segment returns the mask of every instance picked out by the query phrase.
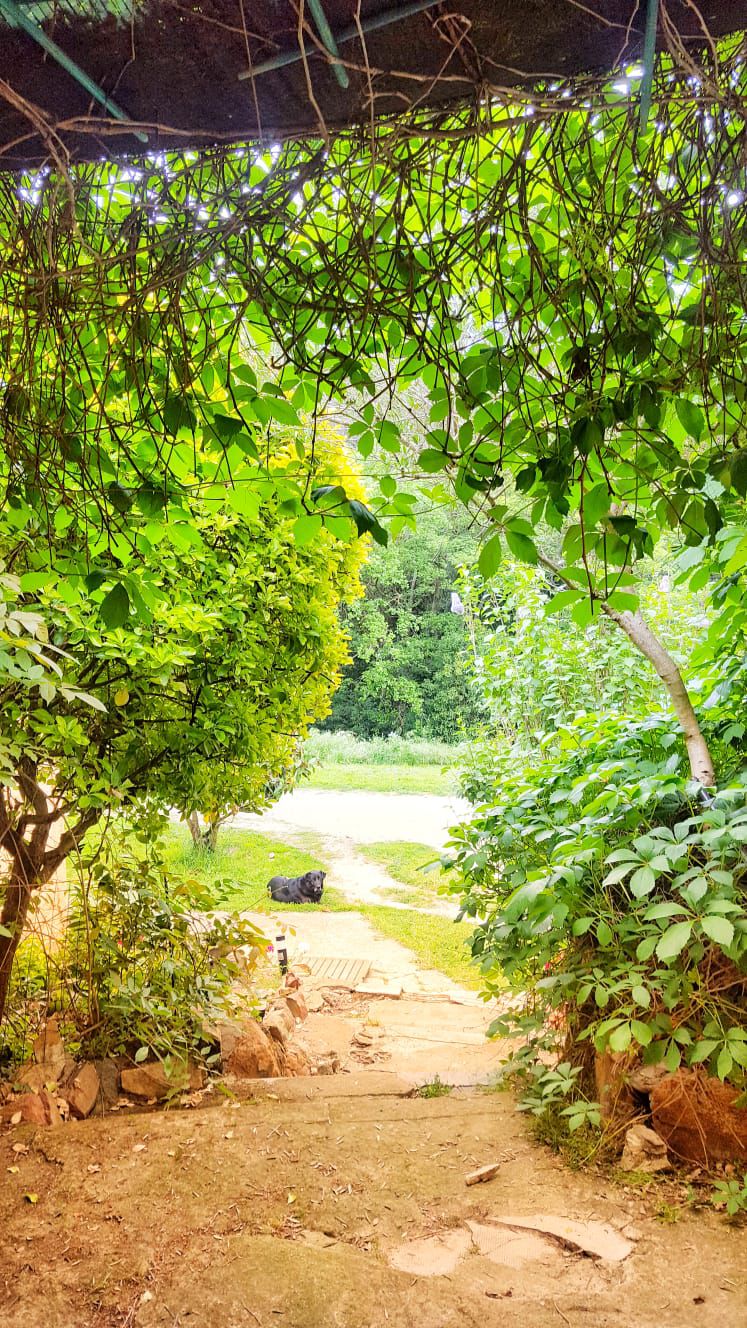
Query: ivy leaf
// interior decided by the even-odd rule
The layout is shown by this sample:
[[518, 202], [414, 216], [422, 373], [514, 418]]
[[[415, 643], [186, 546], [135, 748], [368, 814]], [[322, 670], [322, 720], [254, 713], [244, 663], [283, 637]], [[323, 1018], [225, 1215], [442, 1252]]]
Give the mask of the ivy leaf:
[[166, 398], [163, 409], [163, 419], [165, 430], [174, 437], [182, 429], [194, 431], [197, 421], [191, 406], [187, 398], [181, 395], [172, 395]]
[[121, 582], [117, 582], [106, 595], [100, 606], [100, 614], [107, 626], [112, 629], [120, 628], [128, 619], [130, 611], [130, 601], [127, 589]]
[[688, 434], [698, 442], [701, 438], [705, 424], [704, 416], [700, 407], [685, 398], [678, 398], [675, 402], [675, 411], [680, 422]]
[[654, 887], [656, 880], [656, 876], [649, 866], [642, 866], [631, 876], [629, 884], [631, 892], [636, 899], [639, 899], [650, 893]]
[[680, 922], [668, 928], [661, 937], [656, 945], [656, 954], [663, 961], [669, 961], [681, 953], [690, 938], [692, 927], [692, 922]]
[[538, 553], [534, 541], [526, 535], [518, 531], [507, 528], [505, 533], [507, 545], [514, 556], [523, 561], [533, 565], [538, 564]]
[[420, 468], [427, 473], [435, 473], [445, 469], [447, 467], [449, 459], [447, 454], [434, 448], [426, 448], [418, 455], [418, 464]]
[[481, 549], [478, 559], [478, 570], [485, 579], [491, 578], [497, 570], [502, 556], [500, 535], [495, 533]]
[[701, 918], [701, 926], [706, 935], [715, 942], [725, 948], [731, 944], [734, 938], [734, 926], [727, 918], [711, 915]]
[[293, 536], [296, 544], [302, 547], [308, 544], [321, 532], [323, 525], [323, 517], [319, 514], [315, 513], [298, 517], [293, 525]]

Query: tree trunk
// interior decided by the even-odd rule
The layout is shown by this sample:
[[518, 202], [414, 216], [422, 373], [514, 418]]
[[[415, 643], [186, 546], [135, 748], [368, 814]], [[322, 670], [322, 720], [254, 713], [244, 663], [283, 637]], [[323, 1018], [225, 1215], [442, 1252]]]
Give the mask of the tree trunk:
[[716, 780], [712, 759], [682, 676], [674, 660], [651, 630], [640, 612], [633, 613], [629, 611], [618, 612], [603, 602], [601, 606], [606, 615], [618, 624], [632, 642], [650, 662], [666, 688], [683, 732], [692, 775], [695, 780], [707, 787], [714, 787]]
[[5, 886], [5, 897], [0, 919], [0, 923], [10, 934], [0, 936], [0, 1025], [4, 1017], [13, 963], [18, 946], [22, 936], [29, 908], [33, 883], [29, 883], [14, 868]]
[[199, 814], [193, 810], [186, 819], [189, 827], [194, 847], [210, 853], [215, 852], [221, 822], [217, 819], [206, 821], [203, 826], [200, 822]]
[[[666, 689], [683, 732], [692, 778], [706, 787], [715, 787], [716, 779], [713, 763], [707, 743], [702, 732], [684, 681], [677, 664], [652, 631], [640, 612], [618, 611], [599, 595], [595, 595], [601, 611], [619, 626], [631, 642], [651, 663]], [[566, 575], [564, 569], [540, 553], [538, 561], [571, 589], [578, 590], [578, 585]]]

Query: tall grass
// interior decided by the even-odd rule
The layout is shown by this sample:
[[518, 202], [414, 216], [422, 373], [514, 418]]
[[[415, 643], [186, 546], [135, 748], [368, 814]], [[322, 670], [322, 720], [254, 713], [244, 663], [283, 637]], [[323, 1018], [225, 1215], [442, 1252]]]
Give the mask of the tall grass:
[[466, 748], [465, 744], [450, 744], [439, 741], [391, 734], [384, 738], [362, 739], [348, 731], [326, 732], [312, 729], [306, 745], [308, 755], [317, 759], [324, 765], [345, 764], [407, 766], [452, 766], [459, 760]]

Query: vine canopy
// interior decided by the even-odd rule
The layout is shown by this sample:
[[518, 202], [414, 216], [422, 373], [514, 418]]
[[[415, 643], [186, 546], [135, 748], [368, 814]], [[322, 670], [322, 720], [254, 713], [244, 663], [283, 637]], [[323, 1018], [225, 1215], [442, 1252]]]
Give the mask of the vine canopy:
[[[481, 563], [488, 574], [505, 546], [530, 562], [537, 556], [532, 534], [540, 519], [563, 530], [565, 564], [578, 584], [579, 612], [590, 586], [623, 609], [635, 602], [631, 566], [667, 526], [680, 526], [694, 550], [727, 536], [747, 488], [747, 451], [744, 444], [745, 67], [739, 36], [658, 61], [650, 115], [640, 116], [641, 66], [630, 66], [615, 76], [517, 91], [450, 111], [419, 111], [325, 138], [93, 163], [2, 178], [0, 305], [4, 425], [5, 549], [32, 543], [40, 574], [50, 561], [44, 535], [83, 525], [92, 532], [83, 573], [105, 596], [138, 565], [138, 540], [149, 520], [181, 519], [196, 491], [253, 519], [270, 485], [303, 540], [331, 521], [340, 535], [370, 530], [378, 539], [413, 519], [418, 477], [442, 477], [493, 529]], [[376, 450], [390, 457], [389, 474], [371, 481], [368, 506], [349, 494], [346, 473], [320, 476], [314, 461], [316, 424], [343, 397], [349, 433], [364, 461]], [[272, 430], [297, 428], [297, 451], [287, 467], [268, 466]], [[747, 544], [734, 544], [729, 572], [740, 570]], [[410, 401], [416, 432], [402, 422], [401, 400]]]

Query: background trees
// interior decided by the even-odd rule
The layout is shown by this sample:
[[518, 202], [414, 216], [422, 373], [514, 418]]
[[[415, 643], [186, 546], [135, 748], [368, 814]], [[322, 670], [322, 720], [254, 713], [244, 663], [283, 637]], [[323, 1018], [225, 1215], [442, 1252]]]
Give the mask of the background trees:
[[[286, 513], [270, 489], [251, 519], [214, 503], [200, 493], [182, 503], [181, 519], [169, 521], [166, 513], [142, 513], [138, 524], [130, 514], [133, 543], [126, 556], [116, 541], [87, 540], [82, 526], [72, 526], [51, 545], [41, 542], [32, 526], [5, 538], [4, 554], [12, 563], [22, 599], [34, 596], [48, 629], [50, 651], [62, 651], [66, 674], [59, 686], [8, 677], [0, 695], [0, 752], [4, 761], [0, 795], [0, 842], [12, 861], [5, 890], [0, 941], [0, 1011], [31, 895], [83, 841], [91, 826], [127, 807], [220, 813], [230, 805], [264, 806], [275, 781], [293, 762], [296, 745], [310, 723], [325, 715], [347, 651], [336, 612], [341, 599], [359, 594], [358, 572], [364, 550], [350, 521], [347, 541], [324, 529], [308, 542], [292, 511]], [[292, 440], [283, 437], [273, 443], [272, 462], [296, 483], [320, 480], [341, 465], [342, 449], [333, 438], [317, 445], [313, 465], [287, 462]]]
[[479, 543], [464, 514], [447, 507], [429, 504], [426, 489], [415, 531], [406, 529], [384, 549], [375, 546], [363, 570], [364, 597], [343, 611], [343, 623], [350, 637], [351, 662], [334, 697], [326, 728], [351, 730], [358, 736], [367, 738], [395, 733], [456, 741], [472, 728], [478, 712], [465, 667], [466, 636], [463, 616], [452, 611], [452, 597], [460, 584], [459, 569], [464, 562], [475, 558]]

